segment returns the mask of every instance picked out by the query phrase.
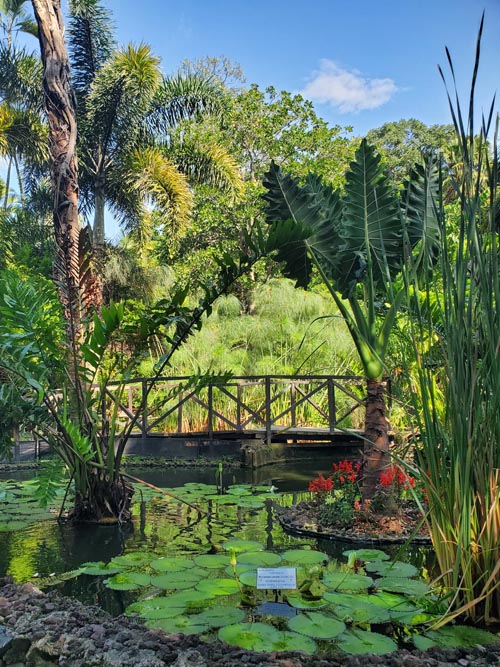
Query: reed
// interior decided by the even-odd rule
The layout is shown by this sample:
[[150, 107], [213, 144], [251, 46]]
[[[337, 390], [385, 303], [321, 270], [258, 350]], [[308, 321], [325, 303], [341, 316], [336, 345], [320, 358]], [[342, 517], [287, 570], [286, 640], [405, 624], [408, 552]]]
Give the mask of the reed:
[[449, 613], [443, 622], [462, 614], [474, 622], [482, 621], [489, 623], [500, 618], [500, 323], [500, 293], [498, 219], [498, 116], [495, 122], [492, 105], [488, 115], [482, 118], [479, 130], [475, 127], [474, 94], [478, 69], [483, 22], [481, 22], [467, 113], [465, 117], [457, 93], [452, 59], [447, 51], [452, 84], [451, 90], [446, 86], [460, 154], [460, 168], [450, 176], [459, 207], [458, 216], [442, 215], [440, 222], [441, 255], [434, 270], [419, 278], [415, 267], [406, 276], [406, 286], [413, 316], [411, 335], [418, 372], [414, 396], [415, 410], [419, 420], [421, 443], [417, 456], [429, 501], [429, 527], [441, 574], [440, 580], [449, 600]]

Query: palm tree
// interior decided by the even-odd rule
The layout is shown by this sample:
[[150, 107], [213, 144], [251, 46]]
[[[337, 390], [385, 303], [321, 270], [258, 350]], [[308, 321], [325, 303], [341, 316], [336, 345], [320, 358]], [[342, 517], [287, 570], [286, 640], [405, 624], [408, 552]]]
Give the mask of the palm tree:
[[138, 224], [145, 210], [144, 201], [157, 205], [176, 227], [182, 227], [191, 214], [194, 203], [189, 181], [200, 179], [222, 186], [238, 195], [241, 186], [237, 165], [221, 147], [217, 152], [210, 145], [183, 145], [180, 153], [170, 131], [181, 122], [208, 113], [220, 113], [224, 103], [221, 88], [209, 79], [191, 75], [166, 78], [161, 74], [159, 60], [145, 44], [116, 49], [109, 15], [98, 0], [71, 0], [69, 33], [74, 88], [78, 101], [81, 209], [85, 216], [94, 211], [93, 233], [95, 245], [103, 246], [105, 238], [105, 205], [110, 206], [116, 216], [130, 228]]
[[273, 163], [264, 180], [267, 191], [263, 198], [268, 202], [267, 217], [271, 225], [270, 237], [277, 251], [276, 258], [284, 263], [284, 274], [295, 279], [300, 286], [307, 286], [311, 278], [313, 267], [318, 271], [346, 323], [358, 351], [367, 381], [363, 493], [368, 499], [373, 495], [381, 470], [389, 464], [389, 446], [384, 389], [385, 356], [390, 334], [403, 299], [403, 291], [395, 286], [393, 281], [400, 271], [409, 248], [420, 242], [421, 265], [428, 262], [434, 248], [438, 231], [434, 202], [436, 170], [430, 166], [416, 170], [403, 195], [399, 196], [374, 149], [363, 140], [347, 173], [344, 194], [326, 185], [314, 173], [308, 176], [304, 185], [283, 172]]

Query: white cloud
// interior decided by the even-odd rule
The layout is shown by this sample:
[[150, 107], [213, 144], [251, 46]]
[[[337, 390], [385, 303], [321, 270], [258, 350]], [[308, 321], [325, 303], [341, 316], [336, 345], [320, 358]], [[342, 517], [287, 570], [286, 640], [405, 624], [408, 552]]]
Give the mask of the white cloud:
[[304, 97], [320, 103], [327, 103], [339, 109], [340, 112], [345, 113], [377, 108], [388, 102], [398, 89], [394, 81], [390, 78], [372, 79], [364, 76], [357, 70], [351, 71], [344, 69], [329, 59], [322, 59], [319, 70], [314, 72], [310, 80], [301, 92]]

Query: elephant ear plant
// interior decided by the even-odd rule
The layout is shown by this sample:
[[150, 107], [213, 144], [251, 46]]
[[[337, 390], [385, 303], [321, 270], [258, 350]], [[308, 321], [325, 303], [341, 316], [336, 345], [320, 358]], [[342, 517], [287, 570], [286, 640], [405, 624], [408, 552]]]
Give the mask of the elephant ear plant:
[[317, 175], [310, 173], [303, 186], [273, 163], [264, 180], [270, 241], [274, 243], [277, 260], [283, 262], [285, 275], [296, 280], [298, 285], [305, 287], [309, 284], [314, 269], [318, 272], [346, 323], [358, 352], [367, 381], [366, 414], [364, 440], [363, 494], [367, 498], [372, 497], [381, 472], [389, 463], [389, 446], [384, 389], [385, 357], [390, 334], [404, 297], [404, 291], [395, 284], [410, 249], [417, 246], [421, 265], [432, 254], [436, 239], [436, 212], [432, 203], [437, 184], [437, 169], [433, 163], [415, 170], [403, 194], [398, 194], [375, 149], [363, 139], [347, 172], [344, 191], [340, 192], [323, 183]]

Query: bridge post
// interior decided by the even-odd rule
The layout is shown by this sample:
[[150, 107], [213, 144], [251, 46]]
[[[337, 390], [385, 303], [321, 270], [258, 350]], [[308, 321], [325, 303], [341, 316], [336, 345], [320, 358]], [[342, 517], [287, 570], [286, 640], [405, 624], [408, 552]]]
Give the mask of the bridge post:
[[291, 381], [290, 386], [290, 401], [291, 423], [291, 427], [295, 428], [297, 424], [296, 423], [296, 397], [295, 382]]
[[269, 445], [271, 444], [272, 434], [271, 406], [271, 380], [270, 376], [265, 376], [265, 418], [266, 440], [266, 444]]
[[328, 399], [329, 430], [331, 435], [335, 432], [336, 422], [336, 413], [335, 392], [335, 388], [333, 378], [329, 377], [327, 385]]
[[141, 423], [141, 436], [143, 440], [147, 437], [148, 425], [148, 420], [147, 399], [148, 395], [147, 390], [147, 381], [143, 379], [141, 382], [141, 404], [142, 408]]
[[213, 386], [211, 382], [208, 386], [208, 429], [209, 441], [213, 440]]

